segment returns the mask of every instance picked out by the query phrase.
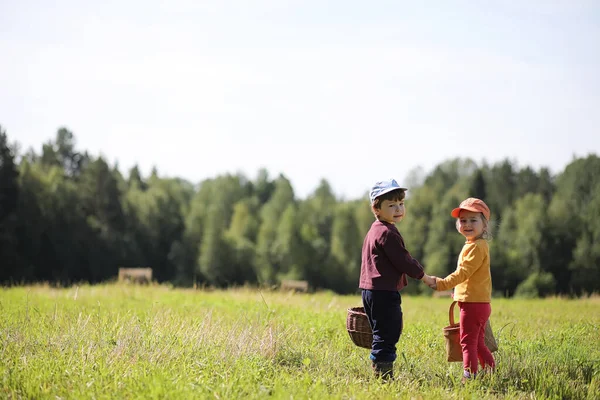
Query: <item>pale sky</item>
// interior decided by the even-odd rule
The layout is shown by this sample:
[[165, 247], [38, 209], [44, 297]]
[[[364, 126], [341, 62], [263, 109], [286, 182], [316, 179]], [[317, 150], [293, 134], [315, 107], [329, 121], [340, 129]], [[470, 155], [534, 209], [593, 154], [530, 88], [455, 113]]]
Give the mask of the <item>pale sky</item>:
[[427, 173], [446, 159], [463, 156], [490, 163], [509, 157], [521, 166], [548, 167], [556, 174], [576, 156], [600, 153], [600, 1], [569, 0], [427, 1], [225, 0], [57, 1], [0, 0], [0, 122], [11, 141], [18, 141], [24, 150], [33, 147], [39, 154], [42, 144], [55, 137], [58, 127], [65, 126], [75, 134], [78, 149], [104, 156], [111, 164], [117, 161], [124, 175], [136, 163], [146, 176], [155, 165], [161, 176], [179, 176], [195, 183], [221, 174], [241, 172], [252, 180], [263, 166], [273, 178], [282, 173], [290, 179], [298, 197], [304, 197], [314, 191], [322, 177], [328, 180], [336, 194], [347, 199], [362, 196], [376, 180], [394, 177], [402, 184], [410, 170], [421, 166]]

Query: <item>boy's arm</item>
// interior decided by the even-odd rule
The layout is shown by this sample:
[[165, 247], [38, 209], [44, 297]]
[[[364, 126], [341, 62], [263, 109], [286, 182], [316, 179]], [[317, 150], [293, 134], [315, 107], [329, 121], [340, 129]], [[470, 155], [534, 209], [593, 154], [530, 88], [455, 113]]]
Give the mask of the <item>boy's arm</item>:
[[409, 276], [415, 279], [421, 279], [425, 276], [423, 266], [415, 259], [409, 253], [397, 236], [389, 234], [386, 234], [382, 239], [383, 250], [390, 260], [392, 264], [400, 273], [404, 273]]
[[469, 247], [464, 250], [464, 254], [462, 258], [462, 261], [455, 271], [443, 279], [439, 278], [436, 279], [436, 290], [441, 291], [448, 290], [465, 281], [481, 266], [485, 255], [485, 251], [474, 243], [469, 245]]

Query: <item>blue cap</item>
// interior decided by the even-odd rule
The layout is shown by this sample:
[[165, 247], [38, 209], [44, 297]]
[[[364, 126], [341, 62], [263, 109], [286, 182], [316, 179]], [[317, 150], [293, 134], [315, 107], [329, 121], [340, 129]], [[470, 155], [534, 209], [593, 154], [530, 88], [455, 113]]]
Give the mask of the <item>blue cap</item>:
[[403, 190], [407, 190], [409, 189], [400, 187], [396, 180], [392, 179], [381, 181], [375, 183], [370, 192], [370, 200], [372, 205], [376, 198], [382, 195], [391, 191], [400, 189]]

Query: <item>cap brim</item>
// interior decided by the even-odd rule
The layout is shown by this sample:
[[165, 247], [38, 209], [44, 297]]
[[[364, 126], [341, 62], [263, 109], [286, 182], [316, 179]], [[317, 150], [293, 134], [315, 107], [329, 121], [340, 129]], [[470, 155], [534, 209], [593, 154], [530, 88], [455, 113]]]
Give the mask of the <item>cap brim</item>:
[[453, 209], [451, 213], [451, 216], [455, 218], [458, 218], [461, 210], [472, 211], [470, 212], [480, 213], [484, 214], [484, 218], [485, 216], [488, 220], [489, 219], [482, 210], [476, 208], [466, 207], [460, 207]]
[[374, 203], [375, 199], [385, 194], [395, 190], [402, 190], [406, 191], [409, 189], [405, 188], [397, 187], [392, 187], [394, 188], [389, 188], [383, 191], [376, 196], [371, 202], [372, 203]]
[[392, 187], [394, 188], [389, 188], [381, 192], [377, 197], [379, 197], [385, 194], [395, 190], [402, 190], [406, 191], [409, 189], [405, 188], [397, 187]]
[[482, 211], [475, 208], [467, 207], [459, 207], [454, 209], [453, 209], [451, 213], [452, 217], [457, 218], [458, 218], [461, 210], [471, 211], [472, 212], [479, 213]]

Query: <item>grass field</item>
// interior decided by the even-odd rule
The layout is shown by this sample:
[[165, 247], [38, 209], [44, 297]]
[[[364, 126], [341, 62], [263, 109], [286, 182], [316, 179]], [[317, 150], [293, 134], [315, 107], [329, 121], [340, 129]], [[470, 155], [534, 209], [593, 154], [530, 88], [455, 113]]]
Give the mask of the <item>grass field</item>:
[[17, 399], [127, 399], [132, 398], [215, 399], [466, 399], [600, 399], [600, 299], [493, 300], [491, 322], [501, 348], [495, 354], [498, 366], [496, 373], [461, 386], [461, 364], [446, 362], [442, 329], [446, 325], [449, 299], [403, 297], [405, 328], [398, 347], [397, 378], [391, 383], [382, 383], [372, 377], [367, 350], [353, 345], [345, 328], [346, 308], [360, 304], [360, 296], [338, 296], [331, 293], [299, 294], [238, 289], [226, 291], [199, 291], [175, 289], [163, 286], [130, 286], [110, 284], [56, 289], [45, 286], [20, 287], [0, 290], [0, 398]]

